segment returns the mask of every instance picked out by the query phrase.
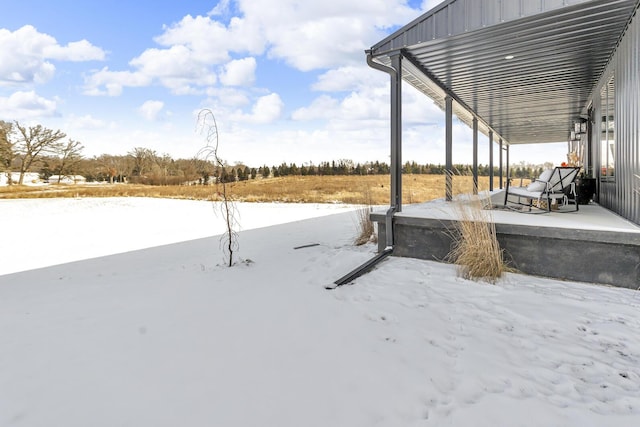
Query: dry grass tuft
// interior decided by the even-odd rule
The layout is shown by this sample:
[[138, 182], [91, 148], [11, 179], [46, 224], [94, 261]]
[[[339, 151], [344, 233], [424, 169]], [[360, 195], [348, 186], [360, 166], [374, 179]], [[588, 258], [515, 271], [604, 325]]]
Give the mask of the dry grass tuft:
[[371, 242], [377, 243], [377, 237], [374, 225], [370, 218], [371, 207], [366, 206], [356, 209], [356, 218], [358, 231], [358, 235], [354, 243], [354, 244], [358, 246]]
[[355, 245], [359, 246], [370, 242], [377, 243], [377, 235], [374, 224], [370, 217], [372, 209], [372, 194], [370, 189], [365, 189], [362, 193], [362, 199], [360, 203], [361, 205], [356, 211], [356, 224], [358, 233], [354, 243]]
[[495, 225], [490, 210], [483, 209], [483, 202], [481, 198], [474, 196], [470, 198], [460, 199], [455, 202], [459, 219], [456, 224], [456, 229], [452, 233], [454, 241], [452, 250], [447, 257], [449, 261], [458, 265], [462, 277], [473, 280], [483, 280], [494, 284], [507, 269], [503, 256], [503, 252], [497, 240]]

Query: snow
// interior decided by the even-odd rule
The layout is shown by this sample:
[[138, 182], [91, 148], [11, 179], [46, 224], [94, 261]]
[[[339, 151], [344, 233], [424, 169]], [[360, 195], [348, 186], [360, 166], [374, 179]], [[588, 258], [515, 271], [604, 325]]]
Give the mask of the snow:
[[[79, 198], [75, 199], [48, 199], [0, 200], [0, 219], [11, 225], [4, 233], [3, 240], [11, 243], [3, 255], [0, 274], [4, 274], [63, 263], [211, 236], [225, 232], [220, 207], [207, 202], [145, 198]], [[293, 204], [281, 204], [277, 203], [256, 205], [239, 203], [239, 221], [243, 230], [268, 226], [325, 215], [353, 210], [345, 205]]]
[[[30, 172], [26, 172], [23, 178], [23, 185], [42, 185], [42, 181], [41, 181], [39, 173]], [[9, 173], [3, 171], [0, 175], [0, 186], [8, 186], [8, 177]], [[19, 182], [20, 174], [19, 172], [10, 172], [11, 180], [16, 183]]]
[[[240, 263], [232, 268], [223, 267], [219, 245], [220, 221], [209, 202], [126, 198], [114, 199], [4, 200], [0, 205], [4, 245], [0, 281], [0, 426], [308, 426], [640, 426], [640, 295], [636, 291], [509, 274], [495, 285], [460, 279], [453, 266], [414, 259], [389, 258], [354, 284], [329, 291], [323, 287], [374, 255], [375, 246], [353, 247], [355, 216], [352, 206], [328, 205], [241, 204]], [[293, 247], [312, 243], [320, 245], [299, 249]]]

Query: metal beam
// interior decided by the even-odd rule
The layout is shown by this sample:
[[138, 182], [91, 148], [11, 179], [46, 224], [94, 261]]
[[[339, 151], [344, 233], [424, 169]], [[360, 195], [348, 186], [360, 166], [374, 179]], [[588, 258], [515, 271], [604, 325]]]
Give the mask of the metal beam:
[[452, 127], [453, 105], [453, 98], [447, 95], [445, 98], [445, 173], [446, 175], [445, 180], [446, 200], [451, 201], [453, 197], [453, 191], [452, 178], [453, 174], [452, 155]]

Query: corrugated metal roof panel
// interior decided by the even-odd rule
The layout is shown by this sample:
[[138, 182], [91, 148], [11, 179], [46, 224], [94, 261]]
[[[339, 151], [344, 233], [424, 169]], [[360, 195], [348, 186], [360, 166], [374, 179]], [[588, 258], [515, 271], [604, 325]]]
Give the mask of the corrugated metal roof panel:
[[[444, 94], [451, 93], [460, 105], [473, 110], [484, 122], [509, 143], [557, 142], [566, 140], [572, 123], [577, 120], [623, 31], [640, 0], [549, 0], [531, 1], [509, 0], [449, 0], [374, 46], [371, 53], [377, 61], [389, 65], [388, 50], [401, 50], [408, 61], [403, 61], [411, 71], [403, 78], [436, 101], [437, 105], [444, 105]], [[425, 84], [424, 79], [432, 79], [436, 84]]]

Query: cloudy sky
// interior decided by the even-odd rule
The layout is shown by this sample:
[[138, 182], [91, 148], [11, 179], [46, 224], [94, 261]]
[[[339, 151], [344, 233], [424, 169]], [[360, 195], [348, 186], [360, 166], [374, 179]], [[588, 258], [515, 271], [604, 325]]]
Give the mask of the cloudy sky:
[[[218, 123], [221, 156], [230, 163], [241, 162], [254, 166], [295, 162], [299, 164], [341, 159], [389, 161], [389, 77], [366, 66], [364, 50], [441, 2], [437, 0], [104, 0], [99, 2], [70, 0], [22, 0], [3, 4], [0, 16], [0, 119], [58, 129], [84, 144], [84, 155], [125, 154], [135, 147], [145, 147], [177, 157], [191, 158], [206, 141], [197, 130], [197, 115], [203, 108], [212, 110]], [[404, 139], [403, 160], [414, 160], [420, 163], [444, 163], [444, 114], [429, 99], [406, 87], [404, 94]], [[511, 162], [558, 163], [564, 160], [565, 143], [553, 147], [512, 148]], [[454, 163], [471, 163], [471, 131], [461, 123], [454, 128]], [[488, 163], [488, 141], [481, 136], [480, 163]]]

